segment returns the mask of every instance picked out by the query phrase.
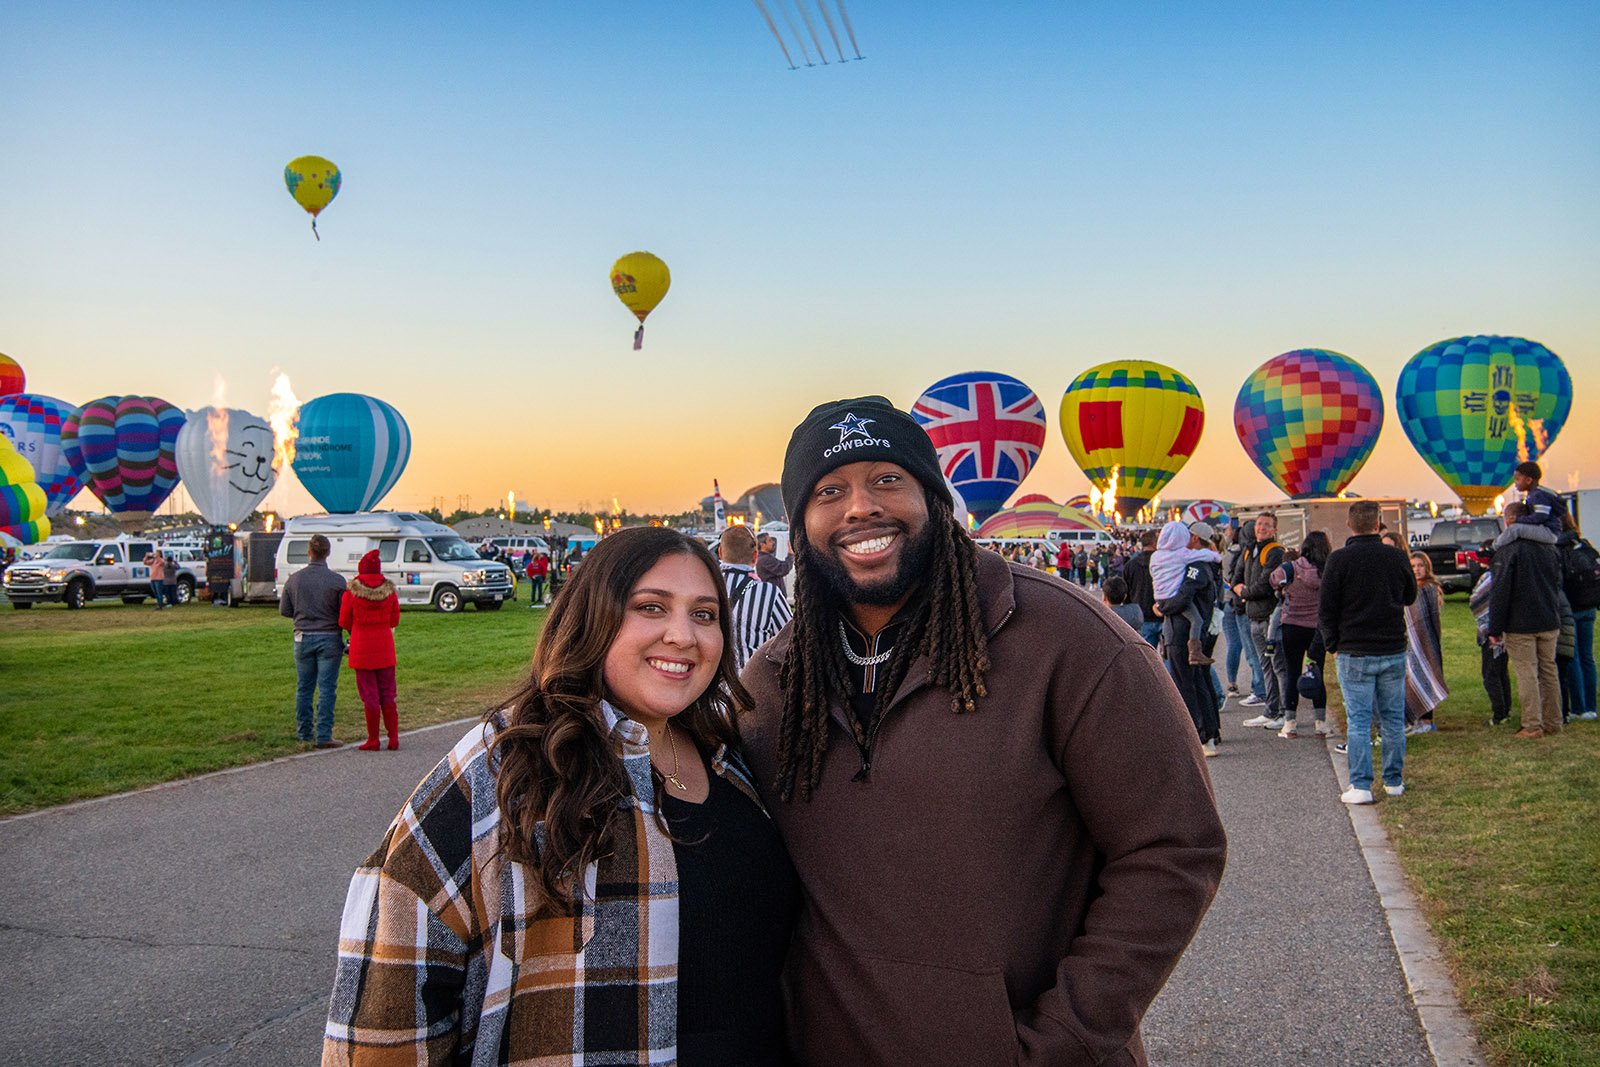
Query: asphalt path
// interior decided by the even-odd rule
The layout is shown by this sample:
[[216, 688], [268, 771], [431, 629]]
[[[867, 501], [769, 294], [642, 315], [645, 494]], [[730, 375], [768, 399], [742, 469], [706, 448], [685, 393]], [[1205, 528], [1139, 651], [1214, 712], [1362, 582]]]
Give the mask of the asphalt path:
[[[350, 746], [0, 822], [0, 980], [8, 1009], [0, 1017], [0, 1063], [44, 1066], [92, 1063], [234, 1067], [316, 1064], [333, 970], [337, 922], [351, 871], [370, 851], [415, 784], [467, 728], [454, 724], [406, 734], [399, 752], [360, 753]], [[1343, 805], [1324, 742], [1307, 736], [1292, 742], [1237, 724], [1251, 712], [1231, 703], [1225, 714], [1223, 754], [1209, 762], [1230, 841], [1229, 865], [1218, 896], [1194, 943], [1147, 1017], [1144, 1033], [1153, 1064], [1433, 1065], [1377, 894]]]

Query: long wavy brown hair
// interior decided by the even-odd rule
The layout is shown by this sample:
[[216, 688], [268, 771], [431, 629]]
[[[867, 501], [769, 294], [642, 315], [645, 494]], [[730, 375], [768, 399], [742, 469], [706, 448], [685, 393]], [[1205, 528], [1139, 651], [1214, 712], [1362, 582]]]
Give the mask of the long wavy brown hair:
[[[702, 542], [669, 529], [646, 527], [619, 531], [598, 542], [557, 596], [535, 650], [529, 675], [504, 708], [491, 709], [485, 719], [497, 727], [495, 741], [497, 798], [501, 812], [500, 846], [511, 860], [524, 864], [536, 875], [541, 897], [537, 913], [570, 914], [586, 867], [611, 852], [615, 834], [629, 817], [619, 802], [630, 793], [630, 785], [599, 704], [606, 695], [603, 664], [622, 625], [631, 592], [643, 576], [669, 553], [693, 556], [705, 566], [717, 591], [723, 651], [713, 682], [672, 723], [687, 732], [702, 750], [739, 746], [736, 720], [752, 703], [738, 679], [725, 586], [717, 563]], [[656, 813], [661, 822], [660, 775], [656, 771]], [[535, 827], [543, 822], [543, 844], [536, 843]]]

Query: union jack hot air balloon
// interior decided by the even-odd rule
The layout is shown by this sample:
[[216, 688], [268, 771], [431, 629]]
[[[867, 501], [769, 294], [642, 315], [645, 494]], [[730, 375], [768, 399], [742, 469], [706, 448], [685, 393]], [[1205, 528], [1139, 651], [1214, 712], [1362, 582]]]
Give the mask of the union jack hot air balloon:
[[1001, 508], [1037, 461], [1046, 437], [1046, 416], [1039, 398], [1027, 385], [1008, 375], [982, 371], [957, 374], [938, 381], [920, 396], [910, 410], [935, 444], [944, 474], [965, 498], [969, 511], [980, 523]]

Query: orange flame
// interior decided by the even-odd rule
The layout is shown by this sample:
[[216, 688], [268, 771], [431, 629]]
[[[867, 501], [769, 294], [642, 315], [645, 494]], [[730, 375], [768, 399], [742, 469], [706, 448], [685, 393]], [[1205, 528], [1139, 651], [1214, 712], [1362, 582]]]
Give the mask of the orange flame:
[[287, 374], [279, 373], [271, 391], [268, 419], [274, 431], [274, 454], [273, 469], [279, 471], [293, 462], [298, 434], [298, 411], [300, 404], [291, 387]]

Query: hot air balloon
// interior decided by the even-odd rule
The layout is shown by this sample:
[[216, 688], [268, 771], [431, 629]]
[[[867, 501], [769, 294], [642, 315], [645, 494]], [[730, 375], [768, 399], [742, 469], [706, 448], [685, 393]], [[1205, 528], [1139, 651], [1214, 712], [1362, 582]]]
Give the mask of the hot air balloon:
[[1396, 403], [1402, 426], [1417, 451], [1460, 498], [1469, 513], [1484, 514], [1511, 481], [1516, 463], [1538, 459], [1559, 434], [1571, 410], [1573, 393], [1571, 377], [1560, 358], [1539, 343], [1517, 337], [1485, 335], [1444, 340], [1416, 354], [1401, 371], [1396, 390]]
[[0, 352], [0, 397], [22, 393], [26, 385], [26, 380], [24, 372], [18, 363], [10, 357]]
[[1054, 531], [1099, 530], [1105, 528], [1096, 519], [1078, 510], [1047, 502], [1016, 505], [997, 512], [980, 524], [974, 535], [981, 538], [1041, 538]]
[[46, 496], [36, 482], [33, 467], [9, 444], [0, 440], [0, 532], [5, 532], [25, 544], [37, 543], [49, 536], [50, 523], [46, 515]]
[[1228, 505], [1214, 500], [1196, 500], [1184, 508], [1180, 516], [1181, 520], [1187, 523], [1202, 521], [1214, 524], [1220, 521], [1226, 521], [1228, 517], [1227, 512]]
[[1093, 502], [1089, 494], [1079, 494], [1072, 497], [1065, 502], [1065, 506], [1085, 511], [1091, 510]]
[[292, 466], [305, 489], [330, 513], [348, 513], [371, 510], [383, 498], [399, 478], [409, 458], [410, 440], [408, 424], [394, 407], [373, 397], [351, 393], [334, 393], [308, 401], [299, 410], [299, 431]]
[[189, 494], [204, 519], [213, 526], [227, 526], [242, 522], [275, 485], [273, 429], [266, 419], [238, 409], [209, 407], [190, 413], [176, 441], [175, 454], [178, 471]]
[[62, 447], [75, 473], [85, 477], [89, 488], [131, 533], [141, 530], [179, 481], [173, 449], [186, 417], [182, 411], [161, 398], [131, 395], [103, 397], [89, 402], [67, 419], [62, 429]]
[[640, 324], [634, 336], [634, 350], [641, 350], [646, 317], [666, 295], [671, 282], [670, 272], [663, 260], [648, 252], [636, 251], [623, 256], [614, 263], [610, 275], [611, 285], [618, 298], [636, 315]]
[[47, 498], [47, 515], [58, 515], [84, 486], [83, 476], [75, 471], [62, 446], [62, 433], [65, 423], [79, 409], [60, 400], [39, 394], [23, 393], [0, 398], [0, 435], [10, 440], [34, 469], [37, 481]]
[[1320, 349], [1304, 349], [1286, 352], [1264, 363], [1243, 382], [1236, 400], [1234, 414], [1235, 430], [1248, 456], [1275, 485], [1292, 498], [1336, 496], [1348, 486], [1371, 454], [1383, 425], [1384, 403], [1377, 381], [1363, 366], [1341, 353]]
[[316, 226], [317, 216], [338, 194], [343, 178], [338, 167], [328, 160], [318, 156], [309, 155], [295, 158], [284, 168], [284, 180], [288, 190], [299, 205], [312, 216], [312, 227], [315, 238], [320, 241]]
[[923, 393], [911, 407], [911, 412], [935, 445], [944, 474], [960, 491], [980, 524], [1002, 507], [1035, 463], [1046, 439], [1046, 417], [1037, 395], [1022, 382], [1005, 374], [978, 371], [958, 374], [940, 380]]
[[1018, 507], [1029, 504], [1037, 504], [1041, 503], [1054, 505], [1054, 502], [1045, 494], [1029, 494], [1018, 498], [1011, 506]]
[[1103, 492], [1115, 485], [1115, 511], [1129, 517], [1149, 503], [1192, 456], [1204, 429], [1204, 404], [1194, 384], [1183, 374], [1159, 363], [1137, 360], [1107, 362], [1083, 372], [1068, 388], [1061, 402], [1061, 432], [1080, 469]]

